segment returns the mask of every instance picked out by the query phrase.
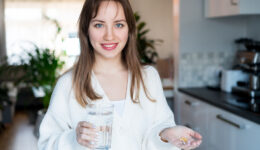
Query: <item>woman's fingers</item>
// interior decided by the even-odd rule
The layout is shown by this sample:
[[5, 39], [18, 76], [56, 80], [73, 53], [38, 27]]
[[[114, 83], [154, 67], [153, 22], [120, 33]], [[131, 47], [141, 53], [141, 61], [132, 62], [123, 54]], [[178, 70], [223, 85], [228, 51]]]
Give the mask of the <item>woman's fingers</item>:
[[80, 144], [91, 149], [95, 149], [95, 144], [97, 143], [94, 142], [81, 139], [79, 139], [78, 142]]
[[98, 136], [94, 133], [95, 134], [86, 133], [88, 134], [81, 133], [79, 136], [80, 139], [91, 141], [95, 141], [97, 137]]
[[95, 129], [93, 129], [82, 127], [80, 129], [79, 127], [79, 132], [82, 134], [92, 135], [97, 133], [97, 130]]
[[201, 144], [202, 141], [200, 140], [194, 140], [196, 141], [192, 141], [190, 145], [191, 145], [191, 149], [193, 149], [197, 147]]
[[192, 137], [198, 140], [201, 140], [202, 138], [202, 136], [197, 132], [193, 131], [193, 133], [191, 135]]
[[93, 125], [87, 122], [81, 121], [83, 122], [79, 122], [77, 128], [76, 127], [77, 139], [78, 143], [91, 149], [94, 149], [95, 147], [97, 135], [97, 129], [94, 128]]
[[81, 121], [81, 123], [80, 121], [78, 125], [81, 127], [90, 128], [94, 128], [94, 125], [85, 121]]
[[183, 137], [176, 139], [172, 138], [169, 142], [174, 145], [182, 149], [186, 150], [193, 149], [197, 147], [201, 144], [201, 140], [197, 140], [192, 137]]
[[183, 126], [177, 126], [175, 127], [166, 129], [162, 131], [161, 136], [162, 137], [168, 141], [172, 144], [182, 149], [193, 149], [197, 147], [201, 144], [202, 140], [202, 136], [198, 133], [191, 129]]

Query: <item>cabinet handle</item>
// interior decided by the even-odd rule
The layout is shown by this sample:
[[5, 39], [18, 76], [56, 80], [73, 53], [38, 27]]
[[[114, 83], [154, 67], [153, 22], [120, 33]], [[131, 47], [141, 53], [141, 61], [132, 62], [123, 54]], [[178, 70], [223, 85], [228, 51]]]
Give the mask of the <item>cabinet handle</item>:
[[191, 102], [187, 100], [186, 99], [184, 103], [190, 106], [197, 106], [199, 104], [196, 102]]
[[230, 0], [232, 6], [233, 5], [238, 5], [238, 1], [240, 0]]
[[216, 118], [229, 124], [235, 127], [240, 129], [244, 129], [246, 127], [242, 125], [239, 125], [239, 124], [227, 119], [228, 118], [223, 117], [222, 115], [218, 114], [216, 117]]
[[186, 99], [185, 104], [190, 105], [191, 105], [191, 102], [187, 100]]

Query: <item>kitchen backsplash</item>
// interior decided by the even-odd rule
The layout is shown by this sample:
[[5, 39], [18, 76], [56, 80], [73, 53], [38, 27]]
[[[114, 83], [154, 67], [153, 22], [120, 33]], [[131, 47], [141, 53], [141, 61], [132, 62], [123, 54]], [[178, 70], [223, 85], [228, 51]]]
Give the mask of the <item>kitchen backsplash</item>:
[[180, 58], [179, 79], [179, 87], [194, 87], [211, 85], [215, 85], [219, 84], [219, 79], [220, 81], [219, 75], [220, 71], [224, 69], [229, 69], [233, 67], [235, 56], [235, 52], [217, 51], [215, 52], [198, 52], [190, 53], [192, 52], [182, 53]]

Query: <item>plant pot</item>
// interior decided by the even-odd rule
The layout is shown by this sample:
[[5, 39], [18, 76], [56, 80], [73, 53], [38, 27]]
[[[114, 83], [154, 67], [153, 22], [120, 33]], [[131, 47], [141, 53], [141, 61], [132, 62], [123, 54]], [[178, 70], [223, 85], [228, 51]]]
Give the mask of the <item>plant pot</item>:
[[45, 93], [43, 88], [42, 87], [36, 88], [37, 87], [32, 87], [32, 89], [33, 93], [36, 98], [43, 97], [45, 96]]
[[2, 109], [0, 109], [0, 121], [1, 123], [3, 118], [2, 115]]
[[46, 109], [42, 109], [37, 112], [37, 117], [35, 126], [34, 131], [34, 135], [38, 140], [39, 136], [39, 131], [40, 125], [45, 115], [47, 110]]

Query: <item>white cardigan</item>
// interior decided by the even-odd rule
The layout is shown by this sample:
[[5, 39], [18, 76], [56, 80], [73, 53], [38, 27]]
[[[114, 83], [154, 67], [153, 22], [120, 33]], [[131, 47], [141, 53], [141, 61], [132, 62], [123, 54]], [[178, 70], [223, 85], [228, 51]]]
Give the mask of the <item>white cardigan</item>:
[[[175, 126], [174, 117], [172, 112], [167, 104], [163, 91], [159, 75], [157, 71], [152, 66], [144, 66], [143, 71], [144, 81], [147, 89], [153, 99], [156, 99], [156, 102], [151, 102], [145, 95], [145, 94], [142, 88], [140, 92], [140, 104], [134, 104], [130, 97], [130, 93], [131, 73], [128, 74], [128, 80], [127, 93], [124, 111], [121, 116], [114, 112], [114, 117], [112, 131], [112, 141], [111, 150], [179, 150], [178, 148], [168, 143], [161, 141], [159, 134], [164, 128]], [[84, 147], [77, 143], [75, 130], [78, 122], [86, 120], [86, 110], [76, 101], [72, 87], [72, 72], [68, 72], [59, 79], [53, 92], [48, 110], [40, 126], [40, 137], [38, 143], [39, 150], [88, 150], [88, 148]], [[104, 98], [98, 102], [110, 102], [94, 74], [92, 72], [92, 85], [94, 90]]]

